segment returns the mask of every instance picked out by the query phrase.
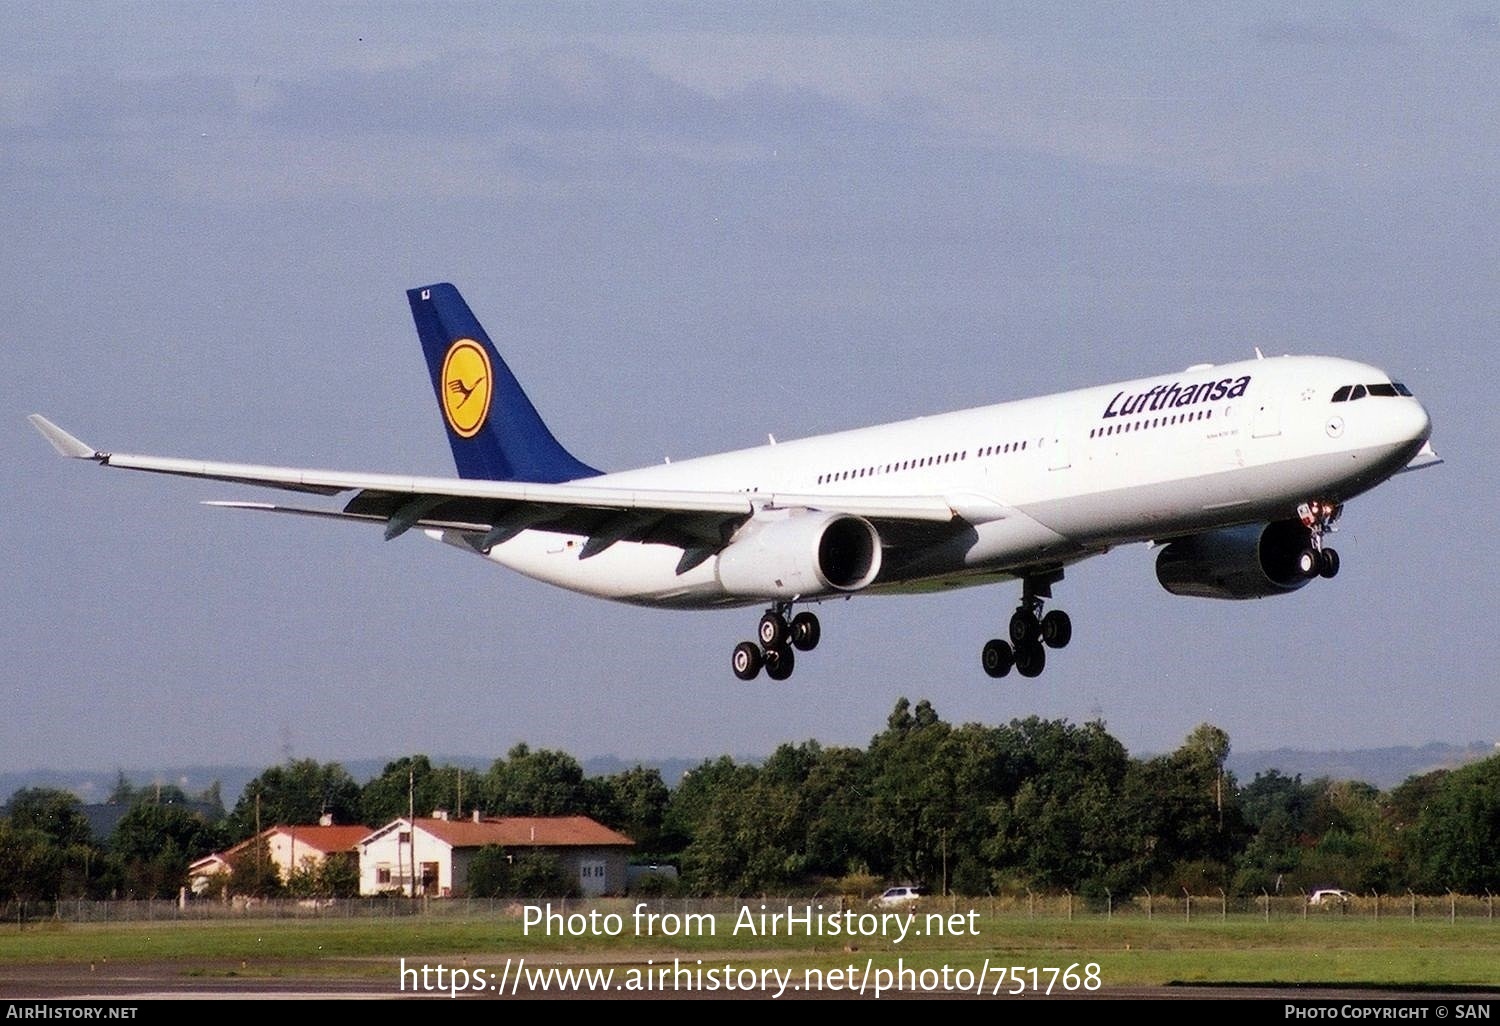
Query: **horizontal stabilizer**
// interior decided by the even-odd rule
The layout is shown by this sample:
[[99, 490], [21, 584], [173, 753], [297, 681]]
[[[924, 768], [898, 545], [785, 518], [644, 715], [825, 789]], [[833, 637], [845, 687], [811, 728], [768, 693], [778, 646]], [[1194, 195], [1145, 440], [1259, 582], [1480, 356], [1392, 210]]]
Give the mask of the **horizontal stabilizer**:
[[56, 450], [61, 455], [69, 458], [90, 459], [100, 458], [102, 454], [91, 446], [68, 433], [39, 414], [32, 414], [27, 418], [31, 423]]

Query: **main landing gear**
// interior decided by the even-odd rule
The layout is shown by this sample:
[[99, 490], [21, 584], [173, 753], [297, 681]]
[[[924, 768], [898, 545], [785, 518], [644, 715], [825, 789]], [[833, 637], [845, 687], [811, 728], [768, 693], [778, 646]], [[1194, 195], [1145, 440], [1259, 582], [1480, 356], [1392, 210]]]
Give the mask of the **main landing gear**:
[[806, 611], [791, 616], [791, 602], [780, 602], [771, 607], [760, 619], [755, 642], [741, 642], [732, 653], [732, 670], [741, 681], [753, 680], [763, 668], [771, 679], [781, 681], [789, 679], [795, 667], [795, 651], [810, 651], [817, 646], [821, 635], [820, 621], [813, 613]]
[[1297, 512], [1304, 526], [1308, 529], [1310, 548], [1302, 553], [1300, 560], [1300, 568], [1307, 577], [1317, 575], [1328, 579], [1336, 576], [1340, 568], [1340, 558], [1338, 552], [1325, 544], [1325, 534], [1337, 530], [1333, 526], [1342, 513], [1342, 506], [1322, 501], [1314, 501], [1300, 505]]
[[1045, 668], [1047, 648], [1060, 649], [1066, 647], [1072, 636], [1071, 618], [1064, 612], [1056, 609], [1043, 614], [1043, 598], [1051, 598], [1050, 583], [1061, 578], [1061, 572], [1047, 578], [1026, 578], [1023, 583], [1023, 595], [1019, 606], [1009, 620], [1009, 641], [993, 638], [982, 648], [982, 667], [991, 678], [1005, 677], [1013, 667], [1024, 677], [1033, 678], [1041, 674]]

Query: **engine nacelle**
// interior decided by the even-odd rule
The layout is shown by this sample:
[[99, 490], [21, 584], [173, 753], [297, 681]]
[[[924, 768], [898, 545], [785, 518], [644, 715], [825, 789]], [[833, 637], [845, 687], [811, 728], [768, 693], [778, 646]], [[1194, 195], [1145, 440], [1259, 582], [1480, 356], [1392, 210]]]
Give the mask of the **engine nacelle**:
[[1287, 593], [1301, 588], [1318, 574], [1319, 562], [1311, 541], [1311, 532], [1300, 521], [1292, 520], [1220, 529], [1172, 541], [1159, 552], [1155, 569], [1161, 585], [1175, 595], [1228, 599], [1249, 599]]
[[762, 512], [745, 524], [716, 560], [718, 581], [728, 595], [749, 598], [783, 599], [858, 590], [873, 582], [881, 567], [881, 542], [877, 531], [866, 519], [848, 514], [805, 510]]

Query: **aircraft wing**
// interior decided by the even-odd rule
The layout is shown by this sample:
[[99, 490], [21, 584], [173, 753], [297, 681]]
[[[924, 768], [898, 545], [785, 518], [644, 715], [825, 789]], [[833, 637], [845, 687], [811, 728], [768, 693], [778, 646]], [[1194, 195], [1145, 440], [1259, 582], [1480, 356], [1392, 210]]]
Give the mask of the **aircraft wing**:
[[488, 548], [533, 527], [589, 536], [584, 556], [600, 551], [617, 541], [651, 541], [691, 548], [718, 547], [727, 541], [729, 531], [763, 507], [831, 509], [884, 522], [941, 525], [959, 517], [962, 502], [927, 496], [839, 496], [682, 490], [629, 489], [588, 483], [543, 484], [467, 479], [421, 477], [228, 463], [100, 451], [35, 413], [28, 419], [61, 455], [119, 468], [245, 484], [330, 496], [353, 491], [354, 495], [341, 510], [314, 509], [249, 502], [212, 502], [215, 506], [384, 523], [387, 540], [418, 526], [476, 534], [475, 547]]

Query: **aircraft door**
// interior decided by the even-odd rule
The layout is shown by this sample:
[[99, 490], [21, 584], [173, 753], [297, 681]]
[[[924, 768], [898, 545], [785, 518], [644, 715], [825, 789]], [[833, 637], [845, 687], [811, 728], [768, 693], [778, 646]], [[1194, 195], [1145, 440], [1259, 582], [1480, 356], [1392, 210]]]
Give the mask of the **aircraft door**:
[[1252, 423], [1252, 438], [1265, 438], [1279, 436], [1281, 432], [1281, 425], [1278, 404], [1273, 400], [1268, 400], [1260, 405], [1254, 415]]
[[1054, 423], [1050, 432], [1045, 440], [1047, 450], [1047, 459], [1049, 470], [1054, 471], [1064, 470], [1071, 467], [1071, 450], [1066, 433], [1066, 419], [1059, 417]]

